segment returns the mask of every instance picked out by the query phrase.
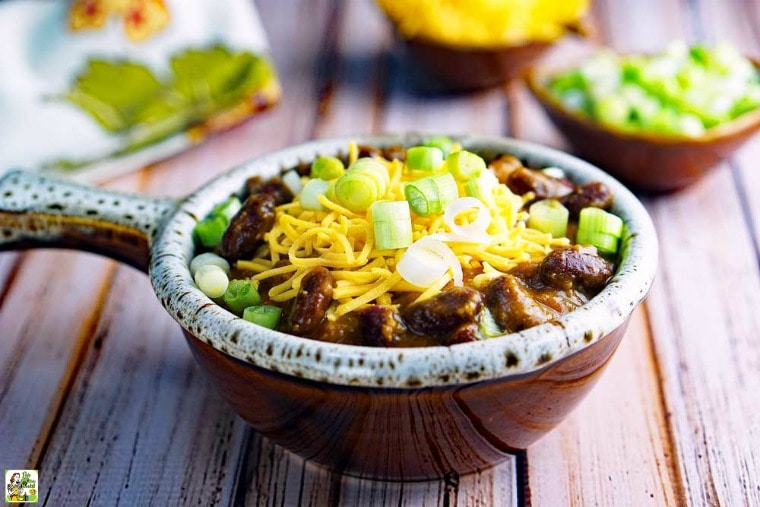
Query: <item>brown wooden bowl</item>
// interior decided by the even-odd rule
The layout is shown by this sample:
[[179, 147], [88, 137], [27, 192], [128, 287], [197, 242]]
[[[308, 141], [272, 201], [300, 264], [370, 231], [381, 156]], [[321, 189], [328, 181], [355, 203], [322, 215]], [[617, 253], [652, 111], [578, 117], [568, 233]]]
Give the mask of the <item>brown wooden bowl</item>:
[[546, 87], [546, 83], [552, 72], [531, 69], [526, 75], [526, 81], [531, 91], [556, 127], [570, 142], [580, 155], [639, 190], [656, 193], [678, 190], [698, 180], [722, 161], [729, 157], [760, 128], [760, 109], [749, 112], [732, 121], [708, 130], [700, 137], [672, 136], [643, 132], [634, 134], [615, 127], [603, 125], [586, 116], [565, 107]]
[[294, 453], [339, 472], [362, 477], [408, 480], [439, 478], [451, 473], [467, 473], [487, 468], [526, 448], [562, 421], [594, 385], [620, 343], [628, 323], [628, 318], [624, 323], [583, 350], [530, 373], [465, 384], [407, 389], [335, 385], [276, 373], [239, 360], [223, 353], [186, 332], [186, 338], [194, 357], [221, 395], [241, 417], [263, 435]]
[[[524, 449], [563, 420], [596, 381], [620, 341], [632, 312], [647, 294], [657, 269], [657, 238], [652, 224], [642, 204], [621, 184], [590, 164], [558, 151], [513, 139], [457, 136], [464, 147], [489, 158], [510, 152], [532, 167], [559, 166], [575, 182], [601, 181], [615, 193], [614, 213], [622, 218], [627, 229], [616, 274], [600, 294], [578, 309], [545, 324], [500, 337], [447, 347], [381, 348], [322, 342], [274, 331], [249, 323], [212, 301], [195, 286], [188, 266], [195, 253], [193, 230], [198, 221], [232, 193], [240, 193], [251, 175], [270, 177], [319, 155], [344, 154], [350, 138], [314, 141], [263, 156], [215, 179], [180, 201], [116, 193], [54, 180], [18, 170], [0, 179], [0, 250], [38, 246], [80, 248], [111, 256], [148, 271], [158, 300], [182, 328], [195, 358], [233, 409], [257, 430], [290, 451], [344, 473], [377, 478], [419, 479], [471, 472], [495, 464], [517, 449]], [[356, 142], [382, 147], [418, 145], [426, 136], [413, 134], [355, 137]]]
[[490, 48], [449, 46], [422, 38], [404, 39], [401, 35], [396, 35], [409, 54], [425, 71], [448, 91], [467, 91], [481, 89], [500, 85], [516, 77], [528, 66], [533, 63], [552, 47], [555, 42], [532, 42], [521, 45]]

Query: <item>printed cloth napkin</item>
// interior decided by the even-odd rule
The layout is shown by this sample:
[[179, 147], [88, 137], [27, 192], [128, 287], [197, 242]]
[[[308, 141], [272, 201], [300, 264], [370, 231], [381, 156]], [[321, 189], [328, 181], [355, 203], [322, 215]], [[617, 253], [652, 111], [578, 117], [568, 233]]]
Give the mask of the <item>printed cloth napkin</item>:
[[252, 0], [87, 0], [62, 1], [12, 0], [0, 4], [0, 174], [12, 168], [25, 168], [65, 175], [81, 181], [97, 182], [166, 158], [277, 103], [281, 89], [268, 53], [267, 39]]

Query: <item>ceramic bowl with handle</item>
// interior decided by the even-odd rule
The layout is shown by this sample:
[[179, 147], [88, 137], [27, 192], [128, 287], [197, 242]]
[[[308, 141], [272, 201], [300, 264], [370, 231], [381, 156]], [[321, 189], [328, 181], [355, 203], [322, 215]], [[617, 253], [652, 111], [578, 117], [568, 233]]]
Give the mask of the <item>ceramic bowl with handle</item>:
[[[50, 179], [38, 174], [14, 171], [0, 179], [0, 249], [39, 247], [67, 247], [99, 252], [147, 271], [159, 301], [182, 328], [194, 356], [224, 399], [255, 429], [286, 449], [337, 471], [366, 477], [420, 479], [484, 469], [531, 444], [562, 421], [598, 378], [622, 338], [630, 315], [650, 289], [657, 263], [657, 239], [651, 222], [641, 203], [619, 183], [592, 165], [559, 151], [505, 138], [459, 137], [464, 147], [487, 157], [506, 152], [519, 156], [528, 167], [560, 166], [574, 182], [602, 181], [616, 193], [613, 211], [625, 221], [627, 232], [617, 273], [606, 288], [586, 305], [553, 321], [506, 336], [448, 347], [376, 348], [322, 342], [269, 330], [242, 320], [206, 297], [194, 284], [188, 266], [194, 254], [193, 228], [216, 204], [232, 193], [242, 193], [246, 178], [255, 175], [269, 177], [321, 155], [344, 153], [350, 138], [310, 142], [257, 158], [215, 179], [180, 201], [118, 193]], [[421, 135], [408, 134], [353, 137], [359, 143], [380, 146], [419, 144]]]

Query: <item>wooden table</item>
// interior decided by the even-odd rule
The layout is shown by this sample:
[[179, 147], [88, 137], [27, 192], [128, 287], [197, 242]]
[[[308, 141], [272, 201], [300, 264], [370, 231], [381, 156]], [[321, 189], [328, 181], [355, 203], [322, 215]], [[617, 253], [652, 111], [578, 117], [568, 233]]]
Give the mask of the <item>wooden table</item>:
[[[364, 481], [332, 474], [291, 455], [255, 433], [226, 406], [199, 373], [177, 327], [153, 296], [146, 276], [130, 268], [87, 254], [49, 250], [0, 254], [0, 468], [39, 468], [41, 498], [49, 505], [174, 504], [351, 505], [511, 505], [643, 505], [684, 504], [760, 505], [760, 137], [698, 184], [676, 195], [644, 199], [661, 237], [660, 273], [646, 303], [635, 312], [624, 343], [596, 388], [567, 421], [527, 451], [493, 469], [445, 481], [401, 484]], [[410, 64], [399, 57], [383, 19], [368, 0], [259, 1], [284, 87], [284, 99], [276, 110], [169, 161], [109, 183], [110, 188], [178, 197], [227, 169], [257, 155], [311, 138], [370, 132], [420, 130], [508, 135], [567, 149], [520, 84], [464, 96], [425, 95], [414, 90]], [[728, 39], [750, 54], [760, 55], [760, 3], [712, 0], [597, 0], [593, 13], [597, 41], [622, 50], [656, 50], [674, 38], [713, 41]]]

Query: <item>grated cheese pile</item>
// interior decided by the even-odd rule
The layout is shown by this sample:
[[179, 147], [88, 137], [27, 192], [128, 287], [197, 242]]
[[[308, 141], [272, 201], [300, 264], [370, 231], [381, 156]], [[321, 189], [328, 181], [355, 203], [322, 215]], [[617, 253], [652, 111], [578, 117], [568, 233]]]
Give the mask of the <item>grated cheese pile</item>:
[[[326, 211], [303, 210], [298, 199], [277, 207], [275, 225], [265, 238], [266, 244], [252, 260], [239, 260], [236, 267], [254, 272], [253, 280], [256, 284], [275, 276], [288, 276], [285, 281], [272, 287], [268, 295], [274, 302], [285, 302], [296, 297], [305, 274], [316, 265], [329, 269], [335, 282], [332, 305], [328, 311], [328, 318], [334, 319], [368, 304], [394, 305], [400, 293], [418, 293], [417, 300], [423, 300], [437, 293], [453, 280], [450, 270], [430, 287], [420, 288], [402, 279], [395, 267], [407, 249], [377, 250], [374, 246], [372, 221], [369, 212], [355, 213], [322, 195], [319, 199]], [[465, 272], [476, 273], [470, 284], [479, 289], [492, 278], [504, 274], [521, 262], [541, 259], [555, 247], [570, 245], [568, 238], [554, 238], [550, 235], [525, 226], [528, 213], [519, 209], [534, 195], [517, 196], [501, 183], [494, 191], [493, 204], [488, 207], [492, 218], [488, 232], [488, 241], [481, 243], [448, 242]], [[383, 200], [404, 200], [403, 183], [420, 177], [404, 170], [405, 164], [399, 160], [389, 161], [378, 158], [388, 169], [391, 181]], [[412, 215], [413, 241], [433, 234], [450, 232], [441, 214], [427, 217]], [[357, 146], [353, 142], [349, 146], [349, 165], [357, 159]], [[465, 194], [459, 182], [460, 196]], [[466, 212], [459, 220], [468, 218]]]

